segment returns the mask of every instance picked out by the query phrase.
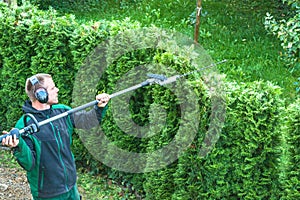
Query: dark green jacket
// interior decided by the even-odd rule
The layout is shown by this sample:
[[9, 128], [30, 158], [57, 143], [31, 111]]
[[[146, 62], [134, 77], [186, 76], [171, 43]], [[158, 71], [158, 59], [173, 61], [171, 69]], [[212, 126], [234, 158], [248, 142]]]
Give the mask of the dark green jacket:
[[[67, 192], [75, 186], [77, 177], [74, 158], [71, 151], [72, 135], [74, 127], [79, 128], [88, 129], [98, 125], [101, 121], [105, 109], [101, 109], [96, 106], [88, 112], [84, 111], [81, 111], [53, 121], [40, 127], [39, 132], [26, 136], [21, 137], [18, 147], [15, 149], [14, 154], [20, 164], [27, 172], [27, 176], [33, 197], [50, 198]], [[37, 120], [39, 122], [70, 110], [71, 108], [62, 104], [52, 105], [50, 109], [40, 111], [33, 108], [30, 101], [27, 101], [22, 108], [25, 113], [31, 113]], [[21, 129], [34, 122], [29, 118], [24, 119], [23, 115], [16, 124], [16, 128]]]

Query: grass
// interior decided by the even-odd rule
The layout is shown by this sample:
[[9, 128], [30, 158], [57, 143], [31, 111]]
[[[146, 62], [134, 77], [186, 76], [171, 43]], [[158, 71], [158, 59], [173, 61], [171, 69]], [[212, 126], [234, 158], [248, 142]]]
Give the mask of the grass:
[[[203, 6], [202, 15], [200, 19], [200, 35], [199, 42], [215, 61], [226, 59], [229, 61], [219, 66], [219, 71], [226, 74], [228, 79], [232, 81], [242, 82], [246, 82], [258, 80], [270, 81], [283, 88], [283, 96], [288, 102], [292, 102], [297, 97], [295, 83], [300, 76], [299, 72], [291, 73], [280, 57], [282, 50], [279, 40], [272, 35], [268, 34], [263, 25], [267, 11], [279, 18], [285, 15], [288, 11], [278, 5], [278, 0], [265, 1], [233, 0], [216, 1], [203, 1], [202, 6]], [[141, 0], [123, 1], [106, 1], [106, 3], [92, 4], [87, 11], [83, 10], [84, 6], [74, 6], [76, 9], [61, 10], [64, 14], [66, 12], [74, 14], [80, 23], [84, 23], [91, 20], [95, 21], [103, 19], [110, 20], [121, 20], [128, 17], [139, 22], [145, 26], [149, 26], [153, 24], [159, 27], [169, 29], [174, 29], [187, 35], [194, 38], [194, 26], [190, 23], [191, 19], [190, 15], [195, 11], [197, 1], [169, 0], [162, 1], [156, 0], [145, 1]]]

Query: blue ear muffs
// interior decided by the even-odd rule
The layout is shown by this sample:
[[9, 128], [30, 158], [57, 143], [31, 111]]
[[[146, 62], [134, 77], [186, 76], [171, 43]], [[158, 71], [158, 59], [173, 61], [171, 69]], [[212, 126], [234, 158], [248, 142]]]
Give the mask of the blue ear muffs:
[[41, 103], [47, 103], [48, 101], [48, 93], [46, 89], [42, 87], [40, 87], [36, 88], [36, 85], [39, 84], [38, 78], [36, 76], [32, 76], [30, 79], [31, 84], [35, 87], [34, 92], [35, 98]]

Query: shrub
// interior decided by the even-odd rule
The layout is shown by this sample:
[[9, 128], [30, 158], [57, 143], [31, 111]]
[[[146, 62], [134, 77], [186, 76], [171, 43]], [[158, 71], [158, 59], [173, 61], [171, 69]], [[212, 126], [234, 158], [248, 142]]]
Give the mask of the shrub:
[[71, 86], [75, 71], [73, 68], [73, 63], [68, 43], [73, 32], [77, 26], [72, 16], [57, 17], [55, 10], [41, 11], [31, 5], [27, 4], [14, 10], [7, 9], [5, 4], [1, 4], [1, 10], [0, 29], [1, 29], [0, 40], [1, 45], [0, 49], [0, 53], [3, 60], [1, 70], [2, 75], [0, 77], [2, 85], [1, 95], [7, 98], [1, 98], [1, 104], [5, 105], [1, 113], [1, 117], [2, 125], [7, 129], [13, 125], [22, 113], [20, 108], [23, 102], [27, 97], [24, 89], [26, 78], [38, 72], [47, 72], [53, 75], [53, 77], [60, 89], [60, 97], [62, 103], [70, 103]]
[[300, 161], [299, 156], [300, 151], [299, 146], [299, 134], [300, 122], [299, 124], [300, 110], [299, 104], [300, 99], [297, 99], [296, 101], [288, 106], [285, 112], [283, 127], [283, 133], [285, 143], [282, 147], [284, 150], [284, 159], [282, 160], [283, 164], [283, 178], [282, 176], [283, 183], [284, 195], [282, 199], [289, 200], [296, 199], [300, 199], [299, 187], [300, 189], [300, 181], [299, 174], [300, 170], [299, 165]]
[[291, 7], [290, 11], [291, 10], [294, 15], [291, 16], [287, 19], [283, 19], [279, 21], [278, 21], [269, 13], [267, 13], [267, 15], [265, 19], [265, 27], [268, 31], [274, 35], [276, 35], [282, 43], [281, 44], [284, 50], [284, 55], [283, 53], [284, 59], [288, 62], [286, 63], [290, 66], [291, 70], [299, 70], [300, 68], [300, 36], [299, 38], [300, 32], [300, 6], [298, 1], [296, 0], [283, 0], [283, 4], [287, 2]]
[[206, 157], [201, 157], [199, 153], [203, 145], [203, 141], [205, 130], [202, 129], [193, 146], [186, 151], [179, 159], [176, 171], [170, 179], [174, 181], [173, 185], [175, 186], [174, 193], [171, 199], [276, 199], [280, 197], [280, 183], [279, 179], [280, 169], [276, 167], [279, 165], [280, 151], [281, 142], [280, 137], [280, 114], [284, 105], [280, 97], [280, 88], [269, 83], [259, 82], [252, 83], [243, 83], [238, 85], [235, 83], [226, 84], [225, 88], [227, 96], [226, 119], [224, 127], [216, 144], [214, 149]]

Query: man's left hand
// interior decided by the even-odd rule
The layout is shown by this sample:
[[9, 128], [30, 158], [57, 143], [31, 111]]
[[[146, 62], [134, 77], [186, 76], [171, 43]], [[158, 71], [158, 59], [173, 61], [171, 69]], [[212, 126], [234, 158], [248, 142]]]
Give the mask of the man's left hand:
[[100, 94], [99, 93], [96, 97], [96, 99], [98, 102], [97, 106], [100, 107], [105, 107], [109, 101], [110, 100], [110, 96], [108, 94], [104, 93]]

